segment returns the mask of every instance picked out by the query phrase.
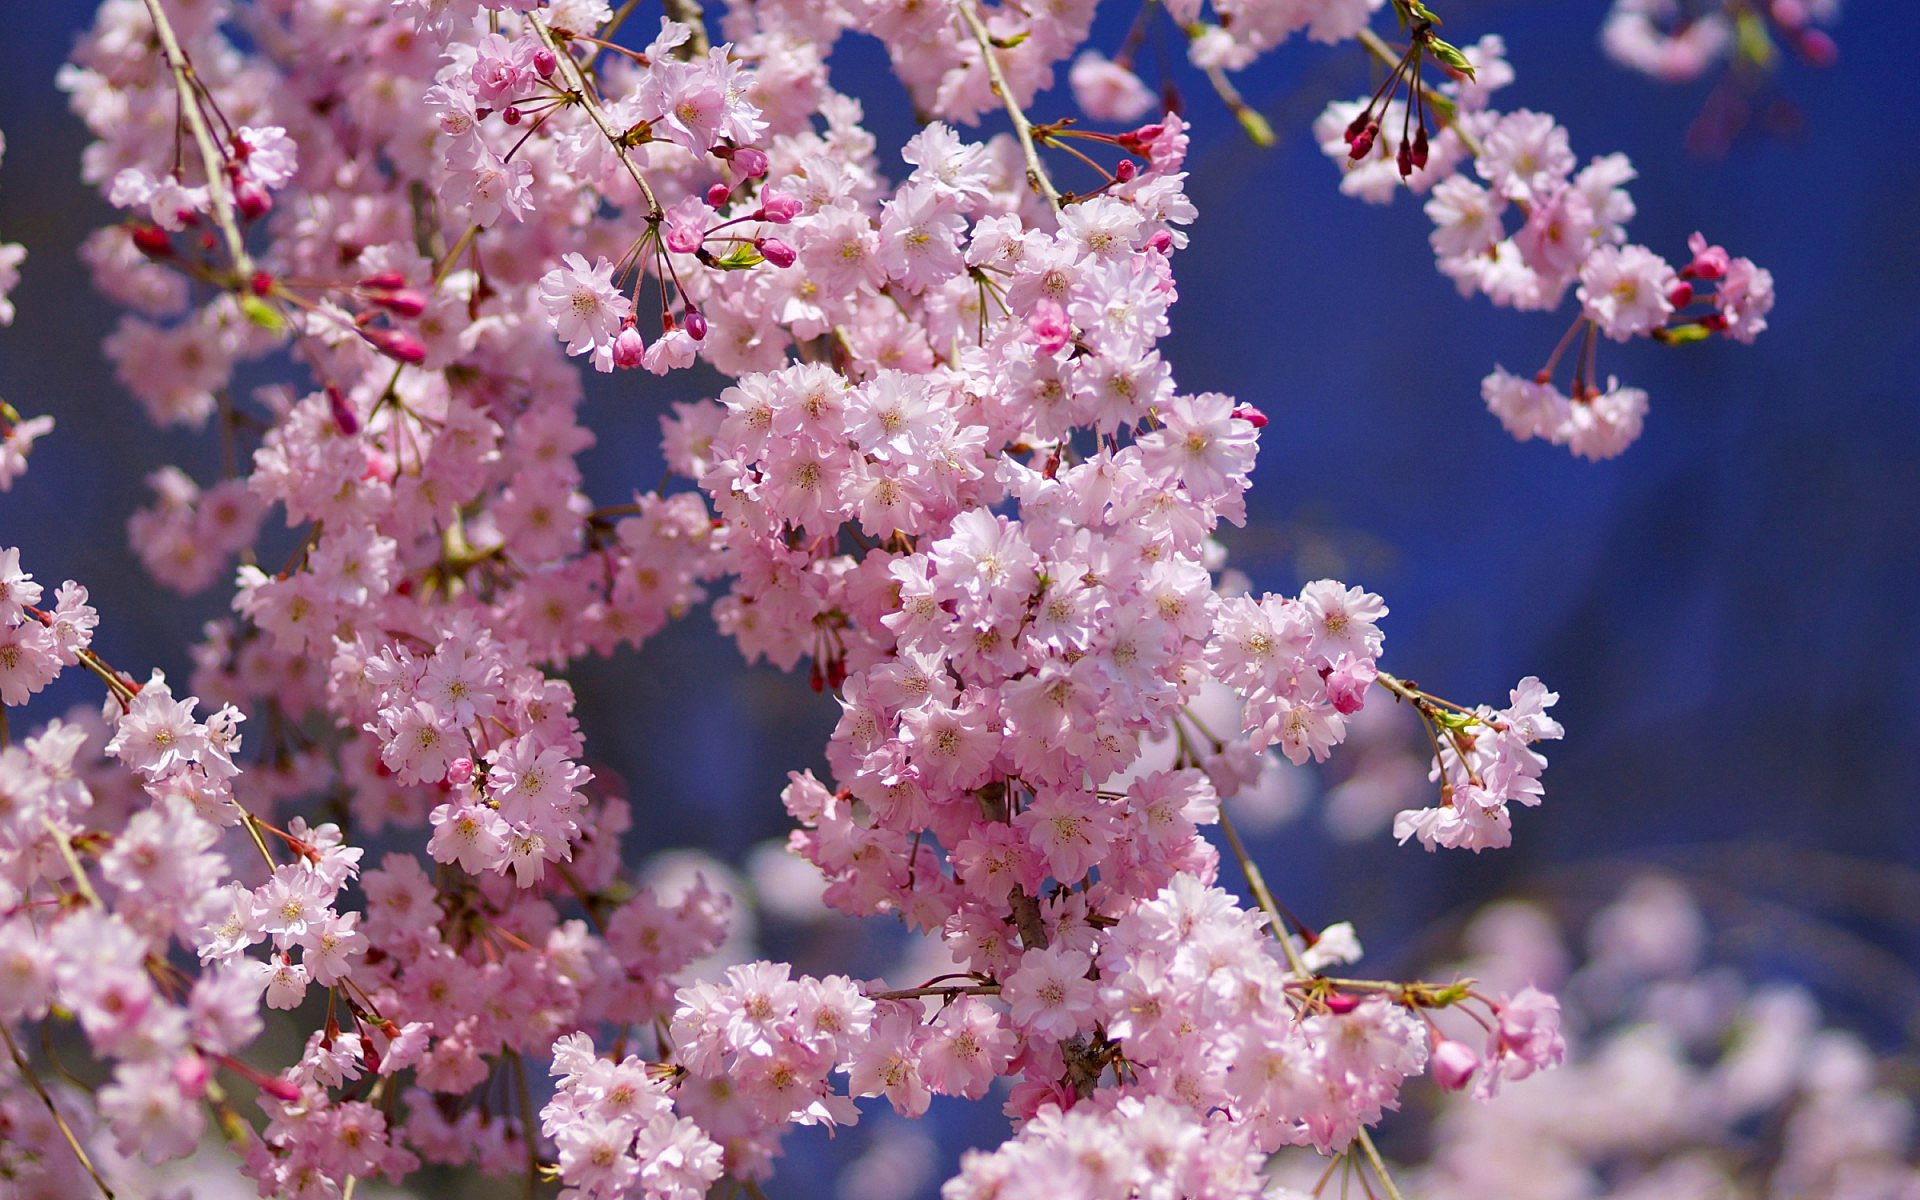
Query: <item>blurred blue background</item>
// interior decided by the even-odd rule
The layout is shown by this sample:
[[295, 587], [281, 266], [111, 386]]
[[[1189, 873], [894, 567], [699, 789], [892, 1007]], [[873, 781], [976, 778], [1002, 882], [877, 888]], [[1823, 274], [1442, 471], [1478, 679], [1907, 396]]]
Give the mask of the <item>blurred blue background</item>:
[[[1405, 195], [1383, 210], [1343, 197], [1306, 127], [1326, 101], [1362, 95], [1376, 76], [1357, 50], [1292, 45], [1239, 80], [1251, 103], [1274, 118], [1280, 146], [1256, 150], [1190, 70], [1175, 73], [1196, 133], [1192, 193], [1203, 215], [1177, 268], [1182, 292], [1166, 352], [1184, 389], [1229, 391], [1269, 413], [1248, 528], [1229, 533], [1232, 562], [1263, 591], [1334, 573], [1387, 597], [1387, 666], [1454, 700], [1501, 702], [1518, 677], [1536, 673], [1563, 695], [1545, 806], [1517, 814], [1513, 850], [1433, 857], [1380, 836], [1345, 845], [1307, 819], [1255, 839], [1270, 881], [1309, 923], [1355, 919], [1382, 975], [1419, 958], [1452, 918], [1503, 889], [1574, 892], [1621, 863], [1658, 860], [1818, 915], [1883, 949], [1877, 975], [1837, 989], [1833, 1004], [1886, 1043], [1903, 1039], [1920, 957], [1916, 774], [1920, 662], [1913, 618], [1920, 533], [1920, 433], [1913, 380], [1920, 369], [1920, 135], [1911, 51], [1920, 28], [1911, 5], [1857, 4], [1836, 29], [1841, 65], [1822, 72], [1786, 61], [1759, 121], [1717, 159], [1691, 157], [1682, 138], [1710, 83], [1668, 88], [1622, 70], [1597, 51], [1602, 2], [1453, 3], [1442, 11], [1455, 42], [1501, 32], [1519, 76], [1498, 104], [1549, 110], [1569, 127], [1579, 157], [1623, 150], [1639, 169], [1633, 237], [1677, 259], [1694, 229], [1773, 270], [1780, 301], [1757, 345], [1605, 346], [1600, 368], [1652, 393], [1647, 433], [1622, 459], [1596, 465], [1508, 437], [1479, 404], [1478, 381], [1495, 363], [1529, 371], [1565, 329], [1565, 315], [1520, 315], [1461, 298], [1433, 269], [1418, 205]], [[90, 6], [11, 4], [0, 92], [0, 236], [30, 247], [15, 326], [0, 333], [0, 396], [61, 423], [0, 507], [0, 537], [42, 581], [83, 580], [104, 614], [97, 648], [114, 664], [186, 674], [187, 634], [218, 611], [217, 600], [182, 600], [150, 584], [125, 546], [124, 524], [153, 466], [177, 460], [206, 483], [219, 476], [213, 440], [150, 430], [96, 351], [115, 314], [90, 295], [73, 247], [108, 211], [76, 181], [82, 133], [51, 81]], [[789, 768], [816, 765], [835, 710], [800, 678], [743, 666], [701, 612], [636, 654], [575, 669], [597, 771], [621, 779], [637, 808], [634, 853], [695, 845], [728, 859], [785, 830], [776, 795]], [[659, 478], [656, 418], [683, 390], [632, 374], [593, 383], [590, 494], [609, 503]], [[852, 37], [835, 60], [835, 83], [865, 98], [884, 147], [898, 147], [911, 119], [875, 42]], [[842, 932], [774, 925], [767, 944], [816, 970], [879, 971], [887, 961]], [[1821, 971], [1753, 909], [1758, 956], [1772, 971]], [[866, 1145], [859, 1130], [835, 1144], [797, 1138], [793, 1180]], [[941, 1175], [961, 1145], [994, 1137], [994, 1114], [939, 1125]], [[28, 723], [97, 697], [85, 678], [65, 680], [26, 713]], [[1134, 12], [1109, 2], [1095, 42], [1111, 52]]]

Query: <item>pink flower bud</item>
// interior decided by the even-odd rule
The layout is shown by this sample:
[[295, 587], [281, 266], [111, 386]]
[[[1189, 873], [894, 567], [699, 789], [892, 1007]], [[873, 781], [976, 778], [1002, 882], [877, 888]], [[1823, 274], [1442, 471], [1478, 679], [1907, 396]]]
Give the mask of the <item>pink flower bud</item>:
[[396, 289], [391, 291], [373, 293], [369, 297], [374, 303], [404, 318], [414, 318], [422, 314], [427, 304], [427, 299], [424, 293], [415, 289]]
[[802, 206], [797, 198], [779, 192], [767, 191], [761, 196], [761, 205], [754, 216], [760, 219], [779, 224], [786, 224], [799, 214]]
[[1676, 282], [1670, 289], [1667, 295], [1668, 302], [1676, 309], [1684, 308], [1691, 303], [1694, 293], [1692, 285], [1688, 282], [1682, 280]]
[[196, 1053], [188, 1052], [175, 1060], [171, 1069], [171, 1075], [183, 1098], [189, 1101], [198, 1101], [205, 1093], [207, 1084], [211, 1076], [211, 1069], [206, 1060]]
[[1028, 318], [1028, 326], [1036, 344], [1043, 352], [1050, 354], [1057, 352], [1071, 340], [1072, 329], [1066, 313], [1060, 304], [1050, 299], [1042, 298], [1036, 302]]
[[1696, 232], [1688, 238], [1688, 246], [1694, 258], [1679, 274], [1685, 278], [1709, 281], [1717, 280], [1726, 274], [1730, 266], [1730, 256], [1723, 247], [1709, 244], [1702, 233]]
[[698, 309], [689, 307], [684, 320], [684, 327], [689, 336], [696, 341], [703, 341], [707, 335], [709, 328], [707, 320]]
[[157, 225], [136, 225], [131, 234], [133, 243], [138, 250], [149, 257], [161, 258], [169, 256], [173, 251], [167, 232]]
[[755, 248], [767, 261], [780, 268], [792, 267], [798, 256], [793, 247], [778, 238], [760, 238], [754, 242]]
[[765, 175], [769, 167], [769, 159], [765, 152], [751, 147], [735, 149], [730, 157], [735, 168], [748, 178], [757, 178]]
[[1163, 229], [1156, 232], [1147, 242], [1147, 248], [1162, 254], [1170, 254], [1173, 244], [1172, 235], [1170, 231]]
[[396, 269], [374, 273], [365, 277], [360, 282], [360, 286], [365, 288], [391, 290], [403, 287], [406, 283], [406, 276]]
[[1795, 49], [1806, 62], [1815, 67], [1826, 68], [1832, 67], [1838, 60], [1838, 48], [1833, 39], [1823, 30], [1809, 28], [1802, 31], [1795, 40]]
[[543, 78], [550, 76], [557, 67], [557, 56], [550, 49], [543, 47], [535, 51], [531, 60], [535, 72]]
[[425, 360], [427, 350], [420, 339], [403, 331], [381, 328], [364, 328], [359, 331], [365, 339], [384, 355], [401, 362], [416, 365]]
[[1257, 407], [1244, 403], [1239, 403], [1232, 411], [1231, 415], [1236, 418], [1244, 420], [1257, 429], [1263, 428], [1268, 424], [1269, 418]]
[[1378, 131], [1378, 123], [1370, 121], [1363, 130], [1350, 141], [1349, 160], [1357, 161], [1365, 157], [1372, 150]]
[[289, 1103], [299, 1100], [301, 1094], [297, 1085], [285, 1079], [277, 1077], [266, 1077], [260, 1083], [260, 1090], [273, 1098]]
[[343, 436], [352, 437], [360, 431], [361, 424], [349, 402], [341, 391], [331, 385], [324, 390], [328, 400], [330, 414], [336, 427]]
[[616, 336], [613, 346], [613, 365], [621, 369], [630, 369], [640, 366], [645, 347], [643, 339], [635, 327], [629, 324]]
[[249, 289], [254, 295], [263, 297], [271, 293], [274, 285], [273, 276], [265, 270], [257, 270], [249, 277]]
[[726, 183], [715, 183], [708, 188], [705, 197], [708, 206], [717, 209], [725, 205], [731, 194], [731, 189]]
[[1450, 1040], [1440, 1042], [1433, 1050], [1430, 1061], [1433, 1078], [1438, 1085], [1447, 1091], [1459, 1091], [1466, 1086], [1479, 1066], [1479, 1057], [1473, 1049], [1461, 1042]]
[[509, 126], [517, 126], [522, 118], [522, 111], [516, 106], [510, 105], [501, 112], [503, 122]]
[[474, 774], [475, 764], [470, 757], [463, 756], [454, 759], [449, 764], [445, 778], [447, 783], [456, 787], [463, 786], [471, 780]]
[[243, 218], [249, 220], [258, 219], [272, 210], [273, 203], [269, 193], [257, 183], [251, 180], [242, 180], [235, 186], [234, 195], [236, 208]]
[[1358, 1007], [1361, 1001], [1359, 997], [1337, 992], [1332, 992], [1325, 996], [1322, 1001], [1328, 1011], [1336, 1015], [1343, 1015], [1351, 1012]]
[[1115, 167], [1115, 177], [1118, 182], [1125, 183], [1130, 181], [1136, 176], [1138, 168], [1135, 162], [1131, 158], [1121, 160]]

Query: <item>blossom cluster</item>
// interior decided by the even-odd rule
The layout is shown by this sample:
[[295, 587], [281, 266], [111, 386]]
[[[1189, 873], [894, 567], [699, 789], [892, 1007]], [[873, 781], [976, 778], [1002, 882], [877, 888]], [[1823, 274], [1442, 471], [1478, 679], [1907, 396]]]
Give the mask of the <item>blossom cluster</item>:
[[[1678, 271], [1650, 247], [1628, 242], [1627, 227], [1637, 209], [1626, 187], [1637, 175], [1627, 156], [1613, 153], [1579, 164], [1568, 131], [1548, 114], [1523, 109], [1504, 113], [1491, 107], [1492, 96], [1515, 79], [1502, 39], [1492, 34], [1459, 52], [1466, 69], [1428, 93], [1413, 52], [1397, 66], [1393, 79], [1368, 100], [1329, 104], [1314, 129], [1325, 154], [1346, 168], [1341, 190], [1372, 203], [1388, 203], [1403, 186], [1428, 196], [1424, 206], [1438, 268], [1466, 295], [1483, 294], [1497, 305], [1523, 311], [1555, 311], [1572, 290], [1581, 308], [1565, 338], [1535, 375], [1517, 376], [1499, 367], [1482, 382], [1486, 406], [1518, 440], [1545, 439], [1587, 459], [1613, 458], [1639, 437], [1649, 401], [1645, 391], [1598, 380], [1596, 333], [1619, 343], [1642, 337], [1682, 344], [1718, 334], [1748, 344], [1765, 329], [1774, 298], [1771, 273], [1694, 235], [1688, 264]], [[1453, 116], [1432, 140], [1426, 135], [1426, 109], [1444, 102]], [[1553, 383], [1562, 357], [1577, 342], [1580, 346], [1566, 390]], [[1408, 99], [1395, 99], [1402, 73], [1407, 76]]]
[[[1086, 39], [1092, 4], [730, 3], [713, 44], [696, 7], [677, 3], [637, 49], [605, 0], [199, 4], [106, 0], [60, 81], [94, 136], [82, 172], [121, 213], [82, 253], [100, 291], [128, 310], [102, 349], [154, 424], [217, 428], [233, 463], [217, 483], [162, 467], [128, 530], [155, 580], [190, 593], [233, 579], [231, 610], [195, 646], [190, 698], [115, 670], [89, 648], [97, 616], [75, 583], [44, 599], [13, 548], [0, 549], [0, 701], [18, 706], [73, 664], [107, 685], [104, 714], [54, 721], [0, 755], [0, 1031], [73, 1024], [111, 1083], [54, 1097], [21, 1052], [0, 1091], [5, 1170], [53, 1196], [102, 1180], [82, 1141], [152, 1164], [189, 1154], [212, 1115], [260, 1194], [328, 1198], [432, 1164], [561, 1180], [575, 1197], [685, 1197], [767, 1176], [792, 1126], [853, 1124], [868, 1099], [918, 1117], [936, 1095], [1001, 1099], [1017, 1136], [964, 1162], [949, 1195], [1260, 1196], [1262, 1158], [1285, 1144], [1346, 1154], [1420, 1073], [1487, 1093], [1562, 1056], [1551, 997], [1329, 976], [1360, 953], [1350, 928], [1304, 929], [1265, 891], [1223, 811], [1272, 766], [1327, 758], [1380, 687], [1435, 727], [1439, 805], [1400, 823], [1431, 848], [1505, 845], [1508, 803], [1537, 804], [1553, 695], [1529, 677], [1503, 710], [1447, 705], [1382, 670], [1384, 600], [1332, 578], [1255, 599], [1224, 582], [1220, 523], [1241, 524], [1266, 413], [1221, 393], [1183, 391], [1161, 351], [1189, 227], [1188, 124], [1175, 112], [1108, 134], [1031, 121], [1025, 109]], [[793, 854], [817, 873], [833, 910], [898, 920], [945, 960], [917, 987], [714, 958], [730, 934], [723, 890], [647, 887], [622, 861], [633, 810], [589, 765], [567, 665], [638, 644], [703, 600], [744, 656], [807, 674], [840, 710], [820, 776], [800, 770], [783, 793]], [[670, 480], [609, 505], [588, 498], [579, 360], [628, 381], [704, 366], [726, 382], [660, 421]], [[1581, 185], [1533, 115], [1485, 112], [1462, 86], [1437, 158], [1475, 156], [1503, 199], [1528, 212], [1571, 189], [1620, 210], [1611, 182]], [[1237, 69], [1293, 33], [1333, 42], [1362, 32], [1374, 4], [1168, 4], [1207, 70]], [[928, 121], [888, 155], [827, 75], [827, 54], [850, 29], [877, 35]], [[1533, 295], [1581, 281], [1609, 334], [1638, 321], [1597, 234], [1579, 269], [1531, 266]], [[266, 1070], [247, 1061], [267, 1009], [303, 1033], [297, 1058]], [[0, 409], [0, 485], [51, 423]], [[1466, 1009], [1491, 1031], [1480, 1051], [1433, 1037], [1430, 1010]], [[1222, 887], [1216, 824], [1248, 871], [1257, 911]], [[1063, 192], [1046, 158], [1098, 171], [1097, 186]], [[1218, 733], [1194, 706], [1205, 692], [1232, 696]], [[1015, 131], [974, 139], [961, 129], [998, 109]], [[277, 516], [294, 548], [267, 558], [260, 531]], [[38, 1099], [84, 1128], [21, 1116]], [[1765, 318], [1752, 272], [1744, 333]]]

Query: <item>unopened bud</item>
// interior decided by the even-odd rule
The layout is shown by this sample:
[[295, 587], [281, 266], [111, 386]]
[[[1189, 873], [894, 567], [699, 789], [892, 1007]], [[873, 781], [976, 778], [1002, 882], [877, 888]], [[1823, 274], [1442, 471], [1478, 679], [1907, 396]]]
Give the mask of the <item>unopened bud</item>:
[[704, 199], [708, 205], [716, 210], [725, 205], [731, 194], [731, 189], [726, 183], [715, 183], [708, 188]]
[[756, 214], [756, 218], [779, 224], [787, 224], [801, 212], [801, 202], [795, 197], [781, 193], [769, 191], [764, 193], [761, 198], [761, 205]]
[[362, 278], [359, 285], [365, 288], [391, 290], [406, 286], [406, 276], [401, 272], [394, 269], [375, 273]]
[[1413, 170], [1412, 147], [1410, 141], [1403, 141], [1396, 152], [1395, 158], [1398, 172], [1403, 179], [1410, 177]]
[[328, 400], [330, 414], [336, 427], [342, 435], [350, 437], [358, 433], [361, 427], [359, 419], [343, 393], [337, 387], [329, 386], [324, 390]]
[[147, 256], [156, 258], [167, 257], [173, 252], [167, 232], [157, 225], [137, 225], [132, 230], [131, 237], [136, 248]]
[[794, 248], [782, 240], [775, 238], [761, 238], [754, 241], [754, 246], [764, 259], [780, 269], [792, 266], [798, 257]]
[[249, 180], [241, 180], [234, 189], [235, 205], [241, 216], [248, 220], [258, 219], [271, 211], [273, 204], [270, 194], [256, 182]]
[[198, 1101], [204, 1094], [211, 1075], [211, 1067], [198, 1053], [188, 1052], [174, 1061], [171, 1071], [172, 1079], [183, 1097], [190, 1101]]
[[455, 787], [463, 786], [473, 778], [475, 765], [471, 757], [462, 756], [452, 760], [448, 766], [444, 781]]
[[709, 330], [708, 321], [698, 309], [690, 307], [687, 311], [684, 323], [685, 328], [690, 337], [697, 341], [703, 341], [706, 337]]
[[1370, 122], [1350, 141], [1349, 156], [1350, 160], [1357, 161], [1363, 158], [1372, 150], [1378, 131], [1378, 122]]
[[364, 328], [359, 331], [365, 339], [384, 355], [404, 363], [416, 365], [425, 360], [427, 350], [420, 339], [403, 331], [383, 328]]
[[535, 72], [543, 78], [550, 76], [557, 67], [557, 57], [552, 50], [542, 47], [534, 52], [531, 60]]
[[1425, 169], [1429, 160], [1429, 143], [1426, 128], [1418, 128], [1413, 141], [1412, 156], [1413, 165], [1418, 169]]
[[746, 178], [757, 178], [765, 175], [769, 167], [769, 159], [765, 152], [756, 148], [748, 147], [735, 149], [731, 156], [732, 165]]
[[1459, 1041], [1447, 1040], [1439, 1043], [1434, 1049], [1429, 1060], [1434, 1080], [1442, 1088], [1449, 1091], [1459, 1091], [1466, 1086], [1479, 1066], [1479, 1058], [1472, 1048]]
[[510, 105], [502, 111], [501, 115], [504, 123], [510, 126], [517, 126], [522, 119], [523, 114], [517, 106]]
[[1684, 280], [1680, 280], [1673, 285], [1667, 294], [1667, 299], [1674, 309], [1684, 308], [1692, 302], [1694, 291], [1692, 284]]
[[1129, 157], [1120, 161], [1115, 167], [1115, 179], [1122, 184], [1130, 181], [1137, 175], [1137, 164]]
[[1336, 1015], [1342, 1015], [1352, 1012], [1360, 1004], [1360, 999], [1355, 996], [1337, 992], [1326, 994], [1322, 1001], [1327, 1011]]
[[256, 270], [249, 279], [249, 288], [255, 296], [265, 296], [271, 293], [274, 283], [272, 275], [264, 270]]
[[1262, 410], [1250, 404], [1240, 403], [1232, 411], [1232, 416], [1246, 421], [1256, 429], [1264, 428], [1268, 424], [1269, 419]]
[[645, 347], [643, 339], [634, 326], [629, 323], [616, 337], [613, 344], [613, 366], [622, 369], [631, 369], [641, 365]]

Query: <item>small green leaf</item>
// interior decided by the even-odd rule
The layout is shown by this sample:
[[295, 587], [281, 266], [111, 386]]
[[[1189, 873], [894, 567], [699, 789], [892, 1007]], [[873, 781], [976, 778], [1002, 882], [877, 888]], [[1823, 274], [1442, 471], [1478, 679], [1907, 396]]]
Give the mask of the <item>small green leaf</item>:
[[1470, 79], [1476, 78], [1475, 67], [1458, 48], [1438, 37], [1429, 37], [1427, 43], [1428, 49], [1446, 67]]
[[1241, 126], [1251, 141], [1258, 146], [1265, 148], [1276, 144], [1276, 136], [1270, 124], [1259, 112], [1248, 106], [1242, 105], [1236, 108], [1235, 113]]
[[257, 295], [247, 294], [240, 297], [239, 304], [242, 312], [250, 322], [259, 327], [274, 332], [279, 332], [285, 329], [285, 323], [278, 311]]
[[1655, 340], [1668, 345], [1682, 345], [1700, 342], [1711, 337], [1712, 331], [1699, 323], [1688, 323], [1655, 330], [1652, 335]]
[[725, 256], [715, 258], [712, 265], [725, 270], [745, 270], [756, 266], [764, 261], [763, 256], [749, 243], [740, 243]]

